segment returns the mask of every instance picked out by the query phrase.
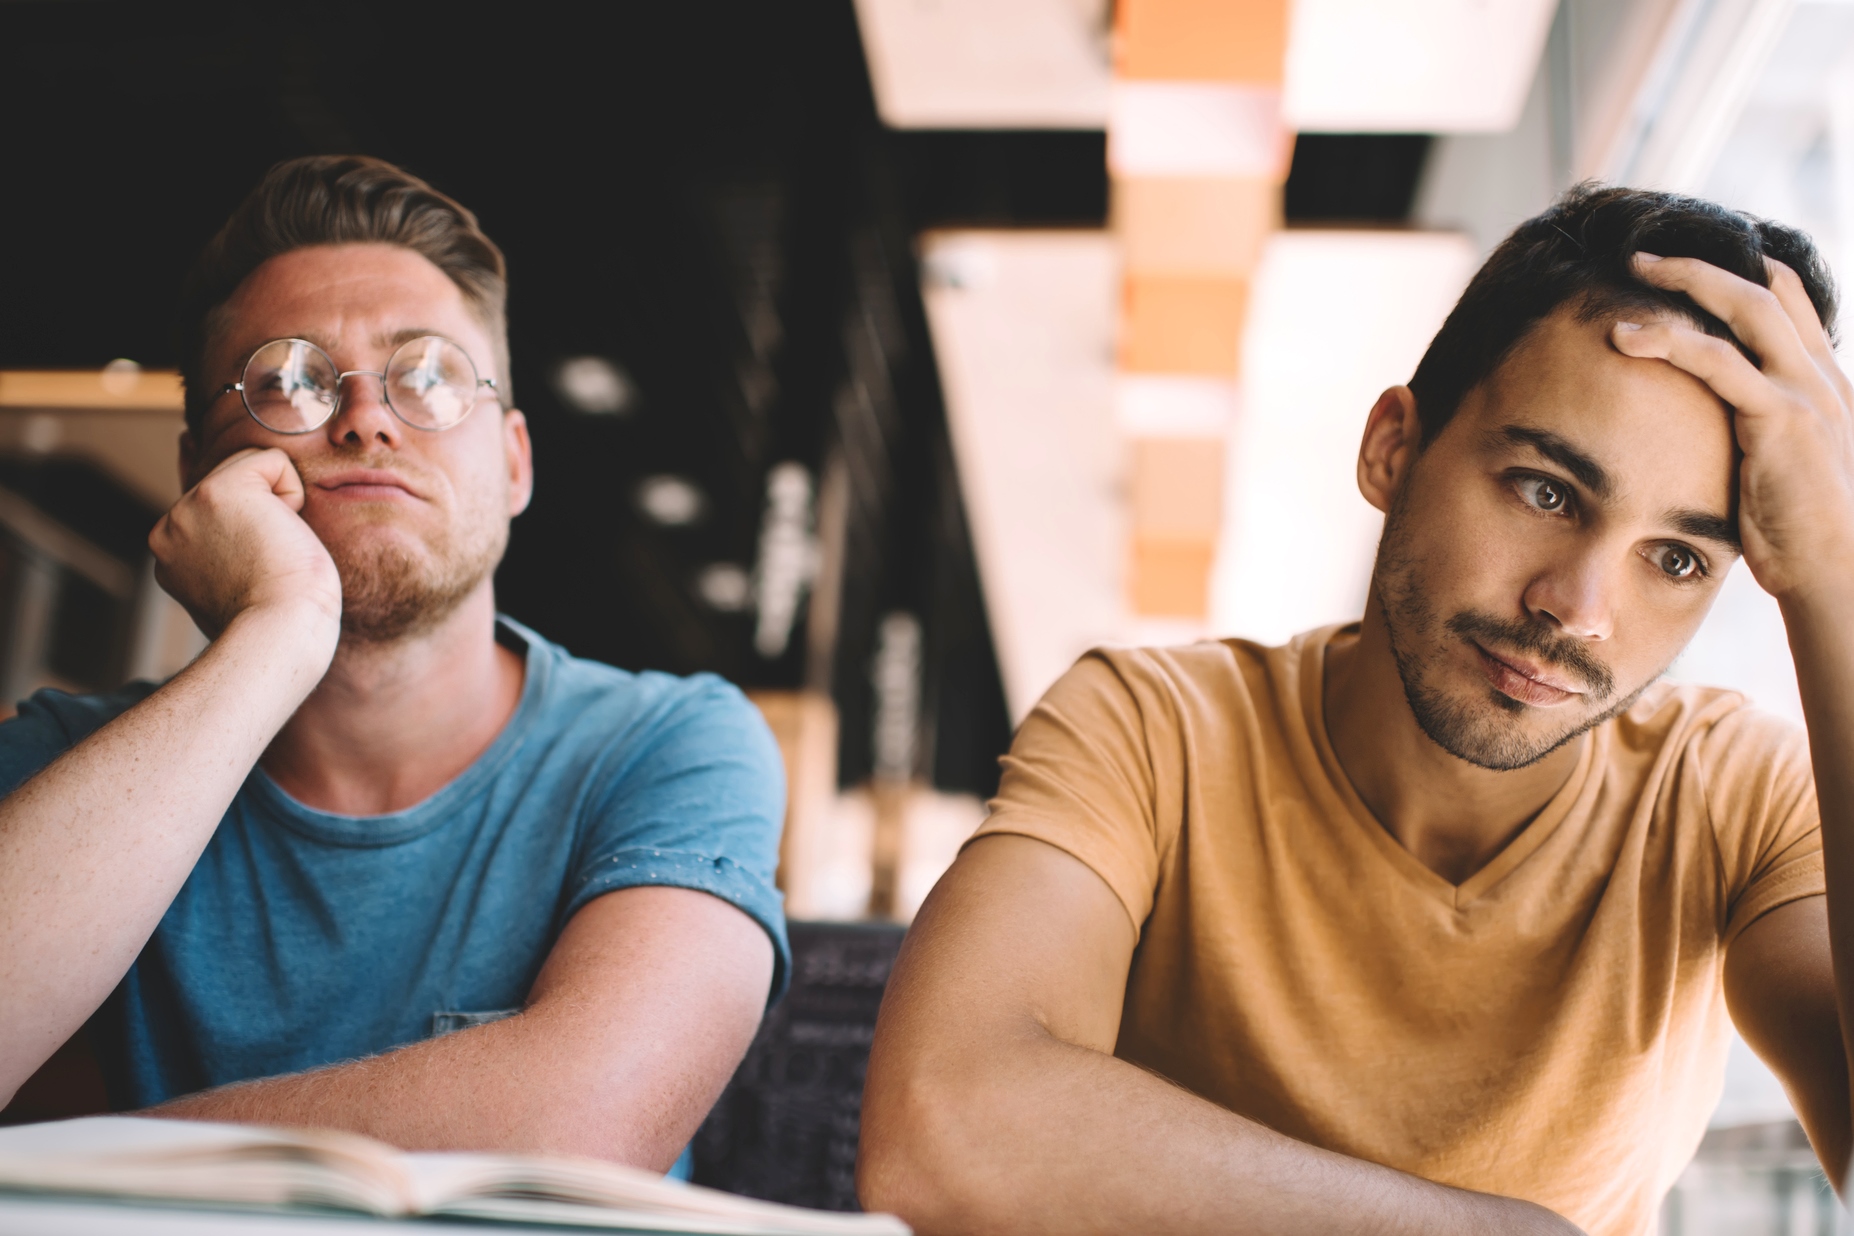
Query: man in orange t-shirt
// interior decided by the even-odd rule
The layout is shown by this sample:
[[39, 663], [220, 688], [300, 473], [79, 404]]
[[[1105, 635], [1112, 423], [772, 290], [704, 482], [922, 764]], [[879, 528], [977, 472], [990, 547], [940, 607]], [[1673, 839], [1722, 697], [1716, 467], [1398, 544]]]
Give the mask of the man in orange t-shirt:
[[[1645, 1233], [1721, 1092], [1730, 1021], [1783, 1078], [1825, 1169], [1839, 1183], [1854, 1145], [1843, 1018], [1854, 1010], [1854, 917], [1854, 721], [1854, 392], [1831, 352], [1836, 291], [1809, 239], [1787, 228], [1665, 193], [1583, 187], [1514, 232], [1477, 275], [1409, 382], [1382, 394], [1364, 426], [1357, 480], [1386, 520], [1364, 619], [1268, 648], [1241, 641], [1089, 654], [1047, 694], [1018, 732], [991, 817], [923, 907], [897, 965], [869, 1064], [859, 1174], [865, 1204], [898, 1212], [921, 1232]], [[1736, 693], [1659, 683], [1739, 557], [1781, 605], [1800, 679], [1807, 735], [1754, 710]]]

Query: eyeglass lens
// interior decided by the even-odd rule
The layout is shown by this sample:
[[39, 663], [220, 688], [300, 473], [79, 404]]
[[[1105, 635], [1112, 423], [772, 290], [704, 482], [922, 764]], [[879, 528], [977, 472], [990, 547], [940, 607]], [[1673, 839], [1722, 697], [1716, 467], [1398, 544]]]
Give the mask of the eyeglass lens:
[[[243, 394], [247, 408], [259, 423], [278, 433], [305, 433], [325, 423], [337, 408], [342, 374], [322, 349], [302, 339], [274, 340], [255, 351], [244, 371]], [[462, 421], [476, 403], [478, 383], [475, 367], [460, 346], [437, 335], [410, 340], [392, 354], [383, 376], [386, 403], [401, 420], [416, 427], [438, 431]]]

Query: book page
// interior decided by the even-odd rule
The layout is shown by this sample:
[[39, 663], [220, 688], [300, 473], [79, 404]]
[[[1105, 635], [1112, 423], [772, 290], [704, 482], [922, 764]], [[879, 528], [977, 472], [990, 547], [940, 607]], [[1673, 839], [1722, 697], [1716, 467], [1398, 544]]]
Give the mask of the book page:
[[404, 1153], [373, 1139], [342, 1133], [111, 1115], [0, 1129], [0, 1189], [275, 1206], [312, 1205], [394, 1216], [421, 1214], [638, 1231], [702, 1233], [706, 1236], [908, 1236], [908, 1228], [892, 1216], [824, 1212], [750, 1199], [667, 1179], [654, 1173], [592, 1159], [464, 1153]]
[[413, 1202], [395, 1149], [359, 1135], [325, 1130], [300, 1130], [141, 1117], [105, 1116], [0, 1128], [0, 1188], [272, 1205], [309, 1204], [391, 1215], [409, 1214]]
[[908, 1228], [893, 1216], [846, 1214], [805, 1209], [752, 1199], [687, 1184], [634, 1168], [583, 1158], [419, 1153], [404, 1155], [404, 1170], [420, 1213], [451, 1216], [748, 1236], [907, 1236]]

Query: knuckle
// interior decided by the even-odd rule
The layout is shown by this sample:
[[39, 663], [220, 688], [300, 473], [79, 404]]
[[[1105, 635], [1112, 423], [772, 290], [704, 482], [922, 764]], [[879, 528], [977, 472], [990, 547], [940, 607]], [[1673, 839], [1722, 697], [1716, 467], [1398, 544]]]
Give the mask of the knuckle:
[[1753, 308], [1761, 312], [1781, 311], [1781, 303], [1776, 293], [1769, 288], [1751, 285], [1746, 292]]

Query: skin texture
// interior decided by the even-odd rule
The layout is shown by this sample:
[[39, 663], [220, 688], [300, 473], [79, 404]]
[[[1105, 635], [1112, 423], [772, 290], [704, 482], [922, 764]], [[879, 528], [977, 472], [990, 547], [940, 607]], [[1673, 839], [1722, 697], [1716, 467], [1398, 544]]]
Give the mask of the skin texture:
[[[1740, 933], [1726, 958], [1726, 998], [1740, 1030], [1784, 1080], [1829, 1176], [1839, 1181], [1851, 1148], [1848, 1050], [1841, 1030], [1854, 1006], [1854, 502], [1854, 398], [1794, 273], [1773, 264], [1770, 292], [1697, 261], [1637, 259], [1646, 279], [1690, 293], [1761, 357], [1761, 370], [1682, 320], [1582, 323], [1566, 310], [1545, 321], [1426, 446], [1408, 388], [1388, 389], [1370, 412], [1357, 464], [1361, 492], [1389, 518], [1360, 634], [1328, 649], [1324, 704], [1332, 743], [1348, 777], [1389, 834], [1432, 870], [1457, 884], [1485, 866], [1567, 781], [1590, 728], [1655, 679], [1692, 636], [1738, 555], [1782, 607], [1798, 669], [1818, 785], [1829, 893], [1774, 909]], [[1117, 897], [1080, 861], [1030, 838], [991, 836], [969, 845], [924, 905], [897, 963], [876, 1034], [865, 1095], [859, 1189], [866, 1207], [897, 1211], [921, 1232], [1575, 1232], [1570, 1222], [1524, 1202], [1455, 1190], [1290, 1140], [1112, 1056], [1136, 936]]]
[[[408, 428], [383, 404], [377, 379], [349, 378], [337, 416], [312, 434], [280, 436], [252, 422], [236, 395], [221, 396], [180, 450], [185, 494], [150, 535], [161, 581], [215, 640], [193, 665], [0, 802], [0, 1036], [0, 1094], [10, 1095], [101, 1003], [139, 953], [255, 763], [299, 801], [326, 811], [368, 816], [407, 808], [449, 783], [495, 740], [520, 700], [523, 660], [494, 641], [491, 570], [533, 485], [525, 418], [487, 398], [460, 424], [439, 434]], [[354, 1129], [409, 1148], [569, 1151], [661, 1170], [673, 1162], [739, 1061], [758, 1023], [773, 969], [771, 941], [746, 914], [714, 897], [687, 889], [636, 888], [598, 897], [569, 921], [519, 1015], [353, 1063], [220, 1088], [165, 1104], [159, 1114]], [[317, 341], [343, 370], [381, 370], [400, 338], [433, 332], [453, 338], [494, 379], [493, 342], [443, 272], [411, 251], [378, 244], [301, 249], [267, 261], [237, 289], [205, 369], [215, 382], [235, 381], [250, 350], [268, 339], [295, 336]]]

